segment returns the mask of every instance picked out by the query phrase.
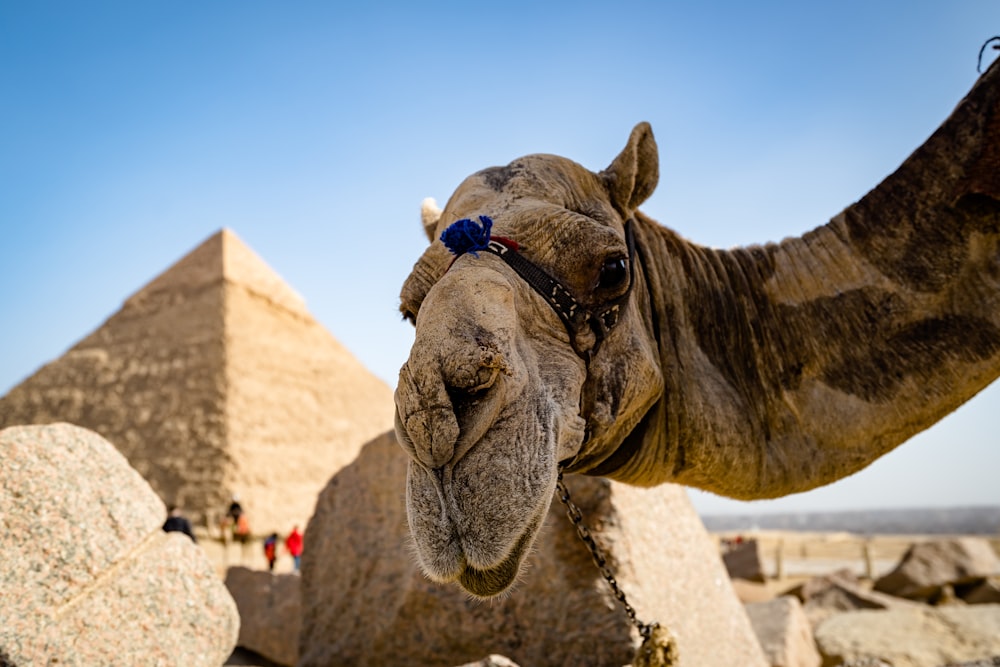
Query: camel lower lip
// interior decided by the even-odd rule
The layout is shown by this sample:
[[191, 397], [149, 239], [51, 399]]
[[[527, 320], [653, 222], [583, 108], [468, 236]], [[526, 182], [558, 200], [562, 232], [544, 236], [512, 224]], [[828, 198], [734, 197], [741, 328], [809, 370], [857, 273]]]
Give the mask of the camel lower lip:
[[459, 584], [467, 591], [476, 596], [486, 598], [496, 596], [509, 588], [517, 574], [518, 564], [515, 559], [513, 563], [509, 560], [505, 561], [498, 567], [486, 570], [481, 570], [471, 567], [467, 567], [463, 570], [458, 579]]
[[489, 568], [481, 569], [466, 565], [457, 580], [464, 589], [475, 596], [486, 598], [497, 596], [507, 590], [514, 582], [520, 570], [520, 564], [532, 540], [539, 524], [539, 520], [536, 516], [527, 526], [507, 557], [498, 564]]

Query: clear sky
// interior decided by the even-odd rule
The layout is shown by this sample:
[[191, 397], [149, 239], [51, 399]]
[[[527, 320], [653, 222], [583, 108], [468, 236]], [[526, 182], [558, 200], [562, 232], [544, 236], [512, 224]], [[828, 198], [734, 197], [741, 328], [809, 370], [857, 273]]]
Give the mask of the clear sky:
[[[0, 5], [0, 395], [96, 329], [130, 295], [223, 226], [231, 228], [305, 299], [313, 315], [375, 373], [392, 386], [413, 338], [397, 313], [399, 287], [426, 243], [419, 224], [419, 203], [429, 195], [443, 203], [465, 175], [536, 151], [562, 154], [596, 171], [608, 166], [637, 121], [651, 121], [661, 150], [661, 185], [642, 210], [696, 242], [720, 247], [779, 240], [823, 224], [885, 177], [943, 121], [976, 79], [976, 56], [984, 40], [1000, 32], [1000, 3], [995, 0], [843, 0], [839, 2], [502, 2], [496, 3], [334, 2], [54, 2], [41, 0]], [[825, 488], [773, 502], [738, 503], [692, 492], [696, 507], [703, 512], [1000, 504], [999, 382], [951, 416], [855, 476]]]

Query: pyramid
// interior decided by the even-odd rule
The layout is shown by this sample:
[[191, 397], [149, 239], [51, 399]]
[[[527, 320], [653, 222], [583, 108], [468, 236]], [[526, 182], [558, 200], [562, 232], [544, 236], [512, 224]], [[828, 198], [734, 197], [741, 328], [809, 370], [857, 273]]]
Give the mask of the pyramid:
[[304, 528], [322, 488], [333, 474], [354, 459], [364, 443], [393, 427], [393, 402], [390, 388], [366, 369], [310, 315], [302, 298], [231, 231], [222, 229], [126, 300], [121, 309], [58, 359], [46, 365], [0, 399], [0, 426], [68, 422], [93, 430], [114, 444], [167, 504], [178, 503], [197, 525], [215, 525], [235, 494], [248, 513], [254, 533], [288, 532], [294, 523]]

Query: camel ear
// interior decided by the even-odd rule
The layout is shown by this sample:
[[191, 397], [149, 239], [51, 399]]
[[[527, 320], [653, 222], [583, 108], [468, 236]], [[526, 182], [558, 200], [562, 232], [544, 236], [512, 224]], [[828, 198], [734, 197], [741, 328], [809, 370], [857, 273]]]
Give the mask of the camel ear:
[[606, 182], [614, 205], [622, 211], [631, 213], [652, 194], [656, 187], [659, 178], [658, 159], [658, 149], [649, 123], [641, 122], [634, 127], [625, 148], [614, 160], [608, 168], [601, 173]]
[[423, 200], [421, 206], [421, 219], [424, 230], [430, 242], [433, 243], [436, 239], [435, 233], [437, 224], [443, 211], [438, 207], [434, 198], [428, 197]]

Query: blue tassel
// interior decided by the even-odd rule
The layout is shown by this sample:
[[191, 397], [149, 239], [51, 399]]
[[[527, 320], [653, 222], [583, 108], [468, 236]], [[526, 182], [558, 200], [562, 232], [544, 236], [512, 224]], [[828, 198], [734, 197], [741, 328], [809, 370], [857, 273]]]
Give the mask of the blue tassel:
[[490, 232], [493, 222], [487, 215], [478, 216], [480, 224], [468, 218], [458, 220], [445, 229], [440, 237], [445, 246], [457, 257], [467, 252], [478, 258], [477, 251], [484, 250], [488, 247], [490, 239]]

